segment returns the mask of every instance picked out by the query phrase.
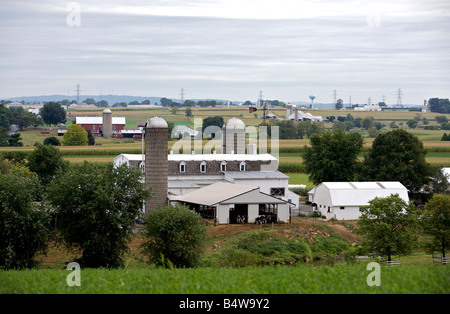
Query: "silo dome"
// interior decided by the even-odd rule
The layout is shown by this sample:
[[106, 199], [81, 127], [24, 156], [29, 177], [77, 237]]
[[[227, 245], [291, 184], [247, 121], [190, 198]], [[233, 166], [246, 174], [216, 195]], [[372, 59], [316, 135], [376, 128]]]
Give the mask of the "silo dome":
[[110, 109], [104, 109], [103, 113], [112, 113]]
[[154, 118], [149, 118], [146, 124], [146, 128], [168, 128], [168, 124], [167, 123], [163, 118], [157, 117], [152, 117]]
[[228, 120], [225, 125], [225, 128], [230, 129], [244, 129], [244, 131], [246, 127], [244, 122], [241, 120], [237, 118], [232, 118]]

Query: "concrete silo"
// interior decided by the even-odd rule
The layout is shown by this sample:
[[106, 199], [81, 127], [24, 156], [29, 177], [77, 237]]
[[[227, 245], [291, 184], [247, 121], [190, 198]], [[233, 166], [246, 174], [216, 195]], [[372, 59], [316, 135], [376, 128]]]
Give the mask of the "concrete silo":
[[151, 188], [152, 198], [146, 202], [146, 212], [156, 208], [159, 206], [164, 207], [167, 201], [168, 189], [168, 125], [166, 121], [159, 117], [152, 117], [146, 122], [145, 129], [145, 177], [146, 187]]
[[107, 138], [111, 138], [112, 136], [112, 113], [110, 109], [106, 109], [103, 111], [102, 118], [103, 116], [102, 123], [102, 131], [103, 137]]
[[246, 134], [246, 128], [245, 123], [241, 120], [237, 118], [230, 118], [225, 124], [222, 129], [223, 147], [223, 154], [231, 154], [233, 150], [235, 154], [245, 154]]

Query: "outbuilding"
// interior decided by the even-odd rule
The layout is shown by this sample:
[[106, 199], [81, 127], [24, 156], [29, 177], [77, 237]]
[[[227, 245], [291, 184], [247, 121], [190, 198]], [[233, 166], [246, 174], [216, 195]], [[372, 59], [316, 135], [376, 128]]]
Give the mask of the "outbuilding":
[[285, 223], [289, 222], [290, 216], [290, 203], [279, 198], [260, 192], [259, 187], [255, 187], [225, 182], [217, 182], [180, 196], [170, 196], [169, 200], [171, 204], [185, 205], [199, 213], [203, 218], [210, 219], [214, 219], [218, 224], [239, 223], [254, 223], [258, 222], [267, 223]]
[[351, 220], [358, 219], [361, 213], [360, 211], [361, 207], [369, 205], [369, 201], [377, 197], [388, 197], [393, 194], [398, 194], [405, 202], [409, 203], [408, 191], [406, 187], [397, 181], [383, 182], [324, 182], [320, 184], [308, 193], [314, 209], [318, 211], [328, 219], [334, 218], [338, 220]]

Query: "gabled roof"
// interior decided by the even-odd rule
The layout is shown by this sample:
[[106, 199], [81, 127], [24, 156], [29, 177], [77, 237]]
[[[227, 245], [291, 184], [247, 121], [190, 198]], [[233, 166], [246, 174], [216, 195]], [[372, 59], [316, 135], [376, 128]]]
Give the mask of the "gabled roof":
[[201, 204], [203, 205], [212, 206], [221, 202], [227, 200], [231, 198], [254, 190], [258, 190], [258, 187], [254, 187], [243, 185], [221, 182], [217, 182], [184, 195], [178, 196], [171, 199], [187, 203]]

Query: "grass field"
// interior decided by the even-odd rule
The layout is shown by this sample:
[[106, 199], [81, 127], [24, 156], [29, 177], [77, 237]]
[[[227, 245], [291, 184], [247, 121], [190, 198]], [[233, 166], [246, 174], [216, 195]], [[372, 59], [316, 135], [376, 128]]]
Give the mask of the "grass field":
[[305, 265], [294, 267], [279, 266], [273, 267], [223, 268], [170, 269], [152, 268], [106, 270], [108, 269], [82, 269], [80, 273], [80, 286], [68, 286], [66, 282], [69, 271], [57, 270], [0, 271], [0, 293], [18, 294], [31, 293], [53, 294], [58, 293], [104, 294], [108, 293], [133, 294], [147, 293], [158, 294], [301, 294], [369, 294], [373, 293], [388, 294], [448, 294], [450, 290], [450, 271], [448, 267], [437, 265], [382, 267], [380, 271], [381, 286], [369, 286], [366, 281], [372, 269], [367, 270], [365, 263], [358, 265], [344, 265], [313, 267]]

